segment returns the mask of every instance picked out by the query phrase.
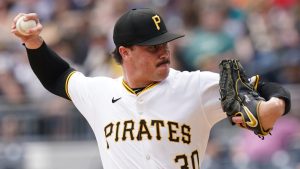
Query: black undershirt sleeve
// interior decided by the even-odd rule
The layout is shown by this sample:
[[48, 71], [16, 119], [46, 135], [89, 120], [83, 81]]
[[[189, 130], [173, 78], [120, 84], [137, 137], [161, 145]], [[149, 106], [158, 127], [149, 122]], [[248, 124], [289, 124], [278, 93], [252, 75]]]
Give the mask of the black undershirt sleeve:
[[70, 100], [70, 99], [67, 94], [65, 88], [66, 81], [68, 77], [68, 76], [74, 69], [70, 67], [70, 66], [67, 62], [62, 59], [53, 51], [49, 48], [48, 47], [44, 41], [43, 44], [37, 49], [30, 49], [26, 48], [27, 53], [30, 65], [33, 71], [40, 81], [45, 88], [52, 93], [56, 95], [64, 98]]
[[287, 90], [282, 86], [276, 83], [270, 82], [261, 82], [261, 80], [258, 84], [258, 86], [257, 90], [260, 95], [267, 100], [268, 100], [272, 97], [276, 97], [284, 100], [285, 102], [285, 110], [284, 115], [288, 113], [290, 111], [291, 107], [291, 95], [289, 91]]

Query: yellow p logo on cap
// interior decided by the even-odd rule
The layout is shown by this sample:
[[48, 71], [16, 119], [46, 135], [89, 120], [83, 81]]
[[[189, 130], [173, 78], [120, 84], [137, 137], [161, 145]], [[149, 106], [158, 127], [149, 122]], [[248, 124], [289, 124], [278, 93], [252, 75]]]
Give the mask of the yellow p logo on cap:
[[156, 26], [157, 30], [160, 30], [160, 28], [159, 24], [161, 21], [159, 16], [157, 15], [156, 15], [152, 17], [152, 19], [154, 22]]

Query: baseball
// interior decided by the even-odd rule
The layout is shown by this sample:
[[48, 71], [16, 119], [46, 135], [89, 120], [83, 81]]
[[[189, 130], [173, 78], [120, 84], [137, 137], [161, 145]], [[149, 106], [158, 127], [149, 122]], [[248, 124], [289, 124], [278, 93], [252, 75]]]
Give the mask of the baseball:
[[16, 26], [16, 30], [17, 28], [18, 32], [24, 35], [28, 35], [28, 31], [32, 28], [34, 28], [37, 24], [35, 20], [32, 20], [24, 21], [24, 17], [26, 16], [21, 16], [17, 21]]

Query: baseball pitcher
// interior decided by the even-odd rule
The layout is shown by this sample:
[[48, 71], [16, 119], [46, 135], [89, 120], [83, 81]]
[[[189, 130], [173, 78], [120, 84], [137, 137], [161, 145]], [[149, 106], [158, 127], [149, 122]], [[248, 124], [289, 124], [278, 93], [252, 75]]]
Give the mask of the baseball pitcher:
[[[52, 50], [48, 46], [40, 35], [42, 27], [37, 14], [33, 13], [27, 14], [20, 14], [15, 17], [11, 31], [24, 43], [32, 69], [45, 88], [56, 95], [72, 101], [76, 107], [86, 119], [90, 125], [96, 137], [104, 168], [113, 169], [198, 169], [203, 159], [211, 128], [219, 121], [228, 117], [233, 124], [237, 124], [252, 131], [260, 136], [264, 136], [271, 131], [277, 119], [289, 111], [290, 103], [289, 93], [279, 85], [259, 82], [256, 77], [256, 83], [250, 83], [242, 73], [242, 68], [237, 61], [228, 61], [230, 65], [220, 64], [222, 70], [220, 74], [200, 71], [190, 72], [182, 72], [170, 68], [170, 50], [167, 43], [184, 36], [177, 34], [170, 33], [167, 29], [161, 16], [156, 12], [150, 9], [132, 9], [121, 16], [114, 26], [113, 39], [116, 46], [113, 55], [116, 61], [122, 66], [123, 76], [115, 79], [107, 77], [88, 77], [73, 68]], [[24, 15], [26, 20], [35, 20], [37, 25], [29, 30], [26, 35], [19, 33], [16, 27], [17, 20]]]

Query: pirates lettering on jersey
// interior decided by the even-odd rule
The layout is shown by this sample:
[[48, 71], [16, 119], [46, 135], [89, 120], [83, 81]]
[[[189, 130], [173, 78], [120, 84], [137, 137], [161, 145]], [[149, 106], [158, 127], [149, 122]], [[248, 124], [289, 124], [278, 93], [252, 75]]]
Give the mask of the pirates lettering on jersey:
[[142, 119], [141, 121], [140, 119], [140, 123], [138, 132], [137, 136], [137, 140], [139, 140], [139, 141], [143, 139], [143, 136], [141, 135], [146, 135], [149, 141], [150, 140], [151, 140], [152, 137], [147, 126], [147, 122], [146, 121]]
[[[179, 124], [178, 122], [158, 120], [148, 120], [142, 119], [136, 122], [132, 120], [120, 121], [113, 123], [112, 122], [108, 124], [104, 127], [104, 132], [107, 144], [107, 149], [109, 149], [109, 145], [108, 140], [114, 140], [115, 142], [124, 141], [131, 141], [138, 140], [136, 141], [149, 140], [155, 140], [159, 141], [163, 139], [173, 142], [188, 144], [190, 144], [191, 140], [191, 127], [185, 124]], [[164, 136], [161, 132], [163, 128], [169, 132]], [[152, 131], [151, 128], [155, 128]]]
[[130, 136], [130, 140], [134, 140], [133, 132], [134, 126], [134, 121], [132, 120], [128, 120], [130, 121], [124, 121], [123, 135], [122, 139], [124, 142], [127, 138], [126, 135], [129, 131]]

